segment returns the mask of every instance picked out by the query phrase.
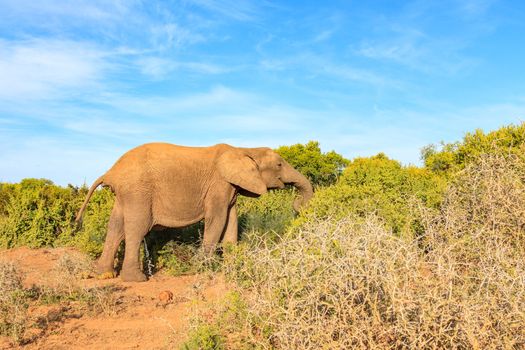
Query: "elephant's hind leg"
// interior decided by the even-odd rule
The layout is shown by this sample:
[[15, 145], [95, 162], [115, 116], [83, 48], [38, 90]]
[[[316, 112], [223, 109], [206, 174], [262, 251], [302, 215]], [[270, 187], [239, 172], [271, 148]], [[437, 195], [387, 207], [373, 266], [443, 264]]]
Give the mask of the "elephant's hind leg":
[[124, 219], [122, 211], [118, 201], [116, 201], [113, 207], [108, 226], [108, 231], [106, 237], [102, 254], [97, 262], [97, 271], [99, 274], [100, 278], [110, 278], [117, 277], [114, 268], [114, 263], [115, 255], [121, 242], [124, 238]]
[[136, 282], [147, 281], [146, 277], [140, 268], [139, 255], [140, 245], [144, 237], [148, 232], [151, 229], [152, 223], [150, 212], [147, 208], [135, 208], [131, 209], [126, 208], [124, 215], [125, 243], [125, 253], [122, 270], [121, 270], [120, 275], [123, 281], [130, 282]]

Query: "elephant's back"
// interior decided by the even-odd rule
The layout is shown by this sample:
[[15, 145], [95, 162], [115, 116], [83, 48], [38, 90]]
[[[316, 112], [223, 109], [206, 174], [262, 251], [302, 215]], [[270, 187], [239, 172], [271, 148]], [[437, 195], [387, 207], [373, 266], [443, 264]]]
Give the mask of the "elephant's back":
[[154, 143], [147, 143], [136, 147], [128, 151], [123, 155], [119, 159], [115, 164], [116, 165], [120, 162], [125, 162], [129, 160], [141, 159], [142, 160], [146, 159], [151, 161], [159, 159], [164, 160], [167, 158], [194, 159], [203, 159], [216, 156], [216, 154], [222, 152], [227, 149], [233, 147], [225, 144], [218, 144], [213, 146], [201, 147], [185, 146], [161, 142], [156, 142]]
[[[205, 171], [211, 166], [218, 152], [220, 152], [223, 145], [219, 145], [208, 147], [192, 147], [159, 142], [143, 144], [128, 151], [120, 157], [104, 177], [104, 183], [109, 185], [115, 189], [140, 184], [141, 187], [153, 186], [168, 179], [166, 177], [193, 177], [192, 170], [200, 172]], [[224, 145], [226, 148], [231, 146]]]
[[186, 162], [195, 163], [213, 161], [224, 147], [232, 147], [227, 145], [218, 145], [207, 147], [198, 147], [184, 146], [173, 144], [156, 142], [158, 143], [149, 143], [141, 145], [132, 149], [127, 152], [115, 163], [114, 168], [123, 167], [127, 168], [132, 166], [146, 170], [160, 166], [164, 168], [168, 165], [184, 166]]

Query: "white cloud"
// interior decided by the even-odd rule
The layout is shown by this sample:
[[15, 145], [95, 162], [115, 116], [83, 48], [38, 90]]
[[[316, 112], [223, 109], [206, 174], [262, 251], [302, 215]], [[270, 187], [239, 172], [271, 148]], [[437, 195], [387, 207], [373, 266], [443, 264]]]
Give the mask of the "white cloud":
[[156, 0], [145, 2], [141, 0], [135, 1], [113, 0], [109, 1], [101, 0], [71, 0], [67, 1], [51, 0], [47, 1], [41, 0], [30, 1], [26, 0], [3, 0], [0, 13], [0, 30], [18, 37], [23, 33], [32, 32], [43, 36], [74, 40], [78, 39], [95, 38], [107, 45], [132, 47], [136, 50], [146, 50], [162, 51], [174, 48], [182, 48], [205, 40], [203, 33], [204, 20], [197, 19], [183, 6], [182, 1], [178, 1], [174, 4]]
[[333, 36], [334, 32], [334, 30], [324, 30], [315, 35], [315, 36], [313, 40], [314, 43], [316, 43], [328, 40], [329, 39]]
[[234, 19], [240, 21], [250, 21], [256, 19], [257, 14], [258, 10], [255, 2], [251, 1], [222, 0], [189, 0], [193, 3], [210, 11], [217, 13], [218, 15]]
[[379, 39], [369, 39], [361, 42], [360, 47], [355, 51], [358, 55], [376, 60], [389, 61], [421, 72], [441, 75], [444, 74], [454, 74], [466, 68], [472, 68], [476, 63], [474, 59], [466, 56], [461, 53], [464, 48], [467, 44], [460, 36], [452, 38], [437, 38], [434, 36], [429, 36], [419, 30], [407, 28], [403, 28], [395, 27], [387, 38]]
[[203, 74], [222, 74], [230, 71], [231, 70], [214, 64], [199, 62], [187, 62], [177, 61], [165, 58], [155, 57], [150, 56], [148, 57], [139, 58], [137, 61], [141, 73], [154, 79], [159, 80], [169, 78], [171, 73], [180, 70]]
[[152, 41], [155, 49], [160, 51], [172, 48], [179, 48], [191, 44], [196, 44], [205, 40], [204, 36], [200, 34], [185, 28], [174, 22], [166, 23], [160, 25], [155, 25], [151, 27]]
[[0, 95], [0, 99], [36, 99], [53, 97], [58, 94], [67, 96], [70, 92], [80, 88], [92, 87], [100, 80], [107, 65], [103, 58], [103, 52], [80, 43], [69, 41], [47, 40], [39, 40], [35, 39], [19, 42], [12, 42], [0, 39]]
[[141, 136], [151, 131], [151, 127], [146, 123], [139, 123], [133, 120], [112, 120], [109, 118], [90, 118], [88, 119], [84, 118], [80, 119], [77, 115], [76, 119], [65, 120], [60, 124], [63, 128], [80, 133], [86, 134], [90, 134], [98, 136], [104, 136], [114, 138], [124, 138], [133, 137], [138, 135]]
[[[46, 0], [3, 0], [2, 5], [3, 13], [12, 17], [15, 16], [18, 18], [38, 17], [52, 19], [53, 17], [60, 16], [65, 20], [74, 21], [81, 19], [96, 20], [96, 21], [114, 19], [116, 15], [126, 12], [125, 2], [117, 1], [90, 1], [78, 0], [68, 1]], [[35, 24], [46, 25], [43, 21]]]
[[243, 105], [238, 106], [237, 110], [227, 114], [221, 113], [202, 120], [199, 127], [212, 131], [234, 134], [240, 134], [244, 133], [252, 135], [258, 133], [268, 135], [273, 133], [288, 134], [295, 132], [303, 132], [306, 128], [312, 112], [302, 108], [274, 103], [263, 99], [259, 99]]
[[286, 70], [303, 69], [305, 72], [304, 76], [312, 76], [325, 75], [335, 79], [360, 83], [377, 87], [387, 87], [400, 88], [402, 84], [399, 82], [382, 75], [378, 74], [373, 70], [359, 67], [356, 65], [335, 62], [328, 58], [315, 54], [307, 52], [297, 54], [290, 58], [282, 59], [264, 59], [259, 62], [261, 68], [265, 70], [284, 71]]
[[331, 75], [338, 78], [346, 80], [354, 81], [380, 87], [390, 86], [391, 87], [399, 87], [400, 83], [394, 81], [386, 77], [379, 75], [374, 72], [369, 70], [352, 67], [353, 66], [335, 64], [331, 63], [321, 65], [322, 71]]
[[496, 1], [492, 0], [456, 0], [458, 8], [465, 14], [470, 17], [479, 17], [485, 14], [493, 4]]
[[94, 102], [110, 106], [122, 112], [132, 113], [147, 116], [153, 116], [157, 118], [180, 116], [191, 114], [208, 113], [215, 110], [229, 108], [235, 108], [243, 103], [247, 103], [254, 98], [252, 95], [222, 86], [216, 86], [206, 92], [183, 95], [165, 96], [141, 96], [139, 99], [132, 95], [120, 94], [108, 94], [97, 98]]

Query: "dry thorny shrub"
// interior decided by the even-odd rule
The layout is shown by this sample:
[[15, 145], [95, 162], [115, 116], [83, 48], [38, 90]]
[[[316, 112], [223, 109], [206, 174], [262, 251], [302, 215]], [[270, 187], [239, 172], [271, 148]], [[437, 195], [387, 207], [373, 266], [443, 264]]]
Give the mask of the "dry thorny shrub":
[[423, 212], [424, 237], [413, 239], [395, 237], [377, 218], [311, 221], [284, 236], [278, 244], [270, 245], [262, 239], [250, 249], [239, 248], [226, 258], [225, 271], [243, 286], [240, 290], [247, 302], [247, 314], [240, 329], [247, 341], [265, 348], [296, 349], [400, 348], [423, 349], [450, 348], [466, 349], [511, 348], [525, 347], [525, 237], [522, 221], [525, 213], [524, 170], [520, 159], [486, 156], [465, 169], [452, 184], [440, 212]]
[[91, 260], [83, 254], [76, 252], [67, 252], [59, 257], [50, 273], [46, 277], [45, 285], [58, 293], [71, 295], [81, 288], [80, 285], [80, 279], [88, 277], [92, 274], [93, 270]]
[[22, 276], [20, 272], [13, 263], [6, 261], [0, 261], [0, 335], [8, 336], [16, 343], [21, 342], [24, 334], [28, 325], [28, 303], [27, 296], [22, 286]]
[[76, 252], [68, 252], [59, 258], [55, 266], [49, 275], [45, 284], [41, 288], [40, 292], [43, 297], [57, 301], [77, 302], [79, 308], [84, 308], [92, 314], [97, 314], [101, 313], [108, 316], [116, 315], [120, 301], [115, 293], [115, 287], [111, 285], [99, 287], [84, 287], [80, 281], [93, 275], [92, 261], [84, 254]]
[[481, 235], [504, 241], [516, 245], [516, 251], [524, 250], [525, 246], [525, 161], [515, 156], [484, 155], [457, 175], [449, 189], [442, 210], [442, 214], [435, 219], [441, 221], [438, 226], [440, 235], [452, 241], [463, 238], [480, 236]]

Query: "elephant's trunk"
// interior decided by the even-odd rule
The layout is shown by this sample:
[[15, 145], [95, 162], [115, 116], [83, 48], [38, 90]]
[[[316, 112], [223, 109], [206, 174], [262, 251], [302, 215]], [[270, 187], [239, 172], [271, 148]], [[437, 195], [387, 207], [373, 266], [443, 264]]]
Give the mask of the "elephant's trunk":
[[286, 168], [282, 181], [287, 184], [291, 184], [298, 189], [299, 193], [293, 204], [293, 209], [297, 212], [310, 200], [313, 195], [313, 190], [312, 186], [306, 177], [289, 165], [287, 164], [283, 166], [287, 167]]

